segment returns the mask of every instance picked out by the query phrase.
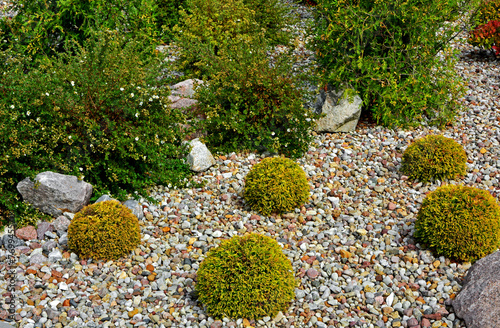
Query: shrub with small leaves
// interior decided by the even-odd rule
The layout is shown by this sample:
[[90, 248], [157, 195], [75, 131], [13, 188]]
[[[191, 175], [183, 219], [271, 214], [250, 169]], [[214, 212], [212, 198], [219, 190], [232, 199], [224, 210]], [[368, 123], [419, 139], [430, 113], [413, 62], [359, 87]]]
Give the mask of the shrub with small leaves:
[[488, 191], [466, 186], [447, 185], [438, 188], [424, 199], [415, 224], [415, 237], [422, 243], [427, 245], [439, 255], [463, 261], [469, 261], [473, 262], [497, 250], [500, 245], [500, 207], [495, 199]]
[[418, 139], [409, 146], [403, 154], [402, 161], [401, 171], [411, 179], [418, 179], [422, 182], [428, 182], [435, 179], [443, 180], [444, 179], [453, 179], [466, 174], [466, 164], [467, 158], [465, 150], [462, 146], [452, 139], [437, 135], [429, 135], [425, 137]]
[[189, 167], [184, 161], [188, 149], [181, 144], [189, 130], [180, 130], [186, 119], [181, 110], [169, 108], [169, 88], [156, 78], [162, 66], [162, 58], [151, 57], [147, 62], [137, 56], [142, 43], [127, 40], [113, 32], [103, 32], [99, 38], [89, 39], [84, 46], [75, 44], [71, 51], [77, 55], [63, 53], [56, 60], [41, 62], [41, 66], [26, 73], [24, 69], [27, 58], [11, 52], [0, 52], [0, 152], [0, 206], [15, 213], [20, 196], [15, 187], [18, 182], [27, 177], [34, 178], [39, 172], [50, 171], [76, 176], [92, 184], [96, 194], [110, 194], [121, 200], [136, 192], [140, 195], [147, 195], [147, 188], [157, 184], [182, 186], [191, 175]]
[[244, 196], [245, 200], [253, 209], [265, 215], [269, 215], [273, 212], [281, 213], [291, 211], [295, 208], [299, 207], [305, 203], [309, 196], [309, 185], [304, 171], [299, 165], [290, 159], [278, 157], [266, 158], [252, 168], [245, 178], [245, 187]]
[[449, 24], [449, 20], [471, 7], [476, 0], [411, 0], [407, 1], [339, 0], [320, 0], [316, 12], [317, 36], [311, 47], [318, 55], [319, 73], [324, 80], [324, 86], [329, 82], [335, 90], [351, 88], [358, 92], [363, 100], [364, 108], [371, 111], [376, 121], [388, 126], [417, 125], [424, 121], [439, 125], [444, 125], [453, 120], [455, 113], [461, 109], [459, 99], [464, 91], [460, 78], [454, 69], [455, 57], [449, 45], [449, 40], [453, 39], [461, 24]]
[[291, 57], [287, 53], [277, 56], [272, 64], [266, 51], [266, 45], [262, 39], [255, 39], [250, 42], [236, 43], [220, 50], [218, 56], [207, 56], [207, 61], [211, 63], [210, 74], [213, 80], [197, 90], [198, 108], [206, 118], [201, 124], [200, 129], [208, 132], [205, 140], [215, 151], [228, 152], [246, 150], [269, 151], [283, 154], [290, 157], [300, 157], [306, 151], [313, 137], [310, 133], [315, 125], [314, 120], [317, 116], [308, 108], [304, 108], [303, 104], [309, 95], [300, 76], [293, 74]]
[[219, 55], [220, 50], [236, 43], [247, 42], [263, 34], [268, 42], [273, 45], [280, 43], [287, 45], [291, 37], [289, 32], [282, 31], [285, 25], [293, 22], [295, 18], [288, 13], [288, 7], [284, 6], [281, 1], [275, 0], [214, 0], [210, 1], [200, 0], [186, 0], [186, 8], [180, 11], [181, 17], [179, 25], [174, 30], [177, 34], [174, 41], [179, 47], [179, 58], [176, 70], [184, 71], [191, 77], [205, 79], [213, 77], [208, 71], [212, 64], [212, 57]]
[[93, 33], [106, 30], [116, 30], [129, 39], [140, 38], [143, 48], [147, 48], [150, 54], [154, 51], [159, 33], [156, 29], [155, 12], [155, 5], [154, 0], [15, 0], [11, 9], [18, 13], [11, 19], [5, 17], [0, 19], [0, 30], [5, 33], [5, 40], [0, 45], [0, 49], [13, 48], [17, 53], [30, 55], [34, 60], [46, 57], [53, 57], [58, 53], [65, 51], [68, 41], [72, 40], [82, 45]]
[[87, 258], [111, 260], [116, 260], [126, 255], [139, 245], [141, 239], [139, 223], [137, 217], [132, 213], [130, 209], [115, 200], [111, 200], [93, 204], [85, 207], [79, 212], [75, 214], [68, 228], [68, 247], [83, 258]]
[[489, 0], [487, 1], [483, 1], [479, 6], [477, 10], [471, 17], [470, 23], [472, 27], [468, 41], [471, 44], [486, 49], [490, 49], [494, 50], [496, 55], [500, 55], [500, 0]]
[[478, 46], [486, 49], [490, 49], [494, 50], [496, 55], [500, 55], [500, 19], [495, 21], [491, 21], [486, 24], [477, 27], [471, 34], [469, 41], [472, 45]]
[[291, 263], [283, 253], [281, 248], [275, 240], [269, 237], [257, 234], [251, 234], [241, 237], [235, 236], [228, 240], [223, 241], [219, 246], [211, 250], [200, 265], [197, 274], [197, 283], [195, 288], [199, 299], [206, 307], [210, 315], [219, 318], [223, 317], [257, 319], [267, 316], [273, 317], [280, 311], [285, 312], [290, 302], [294, 297], [294, 290], [297, 285]]

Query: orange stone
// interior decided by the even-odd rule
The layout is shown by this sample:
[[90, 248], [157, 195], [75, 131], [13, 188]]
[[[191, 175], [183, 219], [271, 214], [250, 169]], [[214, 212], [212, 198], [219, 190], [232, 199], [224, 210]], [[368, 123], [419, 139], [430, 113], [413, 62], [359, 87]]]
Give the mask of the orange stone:
[[65, 307], [71, 306], [70, 305], [70, 301], [71, 300], [68, 299], [64, 300], [63, 305]]
[[154, 266], [152, 264], [148, 264], [146, 267], [147, 270], [152, 272], [153, 270], [154, 272]]
[[170, 227], [165, 227], [161, 230], [164, 230], [162, 231], [166, 233], [170, 231]]
[[34, 301], [30, 299], [28, 299], [27, 302], [28, 305], [33, 306], [34, 306]]
[[32, 269], [27, 269], [26, 272], [26, 274], [35, 274], [38, 272]]

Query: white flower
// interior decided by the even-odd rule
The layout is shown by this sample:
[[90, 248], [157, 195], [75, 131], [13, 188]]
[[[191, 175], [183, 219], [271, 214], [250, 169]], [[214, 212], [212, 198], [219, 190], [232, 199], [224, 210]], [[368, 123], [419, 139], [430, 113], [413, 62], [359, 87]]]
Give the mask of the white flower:
[[93, 146], [93, 144], [90, 144], [91, 149]]
[[274, 136], [275, 134], [275, 132], [272, 132], [271, 135]]
[[30, 116], [31, 112], [29, 111], [27, 111], [26, 114], [28, 116]]
[[143, 159], [146, 160], [147, 156], [143, 156]]
[[141, 101], [139, 105], [142, 106], [143, 102]]
[[130, 97], [134, 97], [134, 93], [129, 94], [132, 96]]
[[149, 102], [152, 102], [152, 98], [149, 98]]
[[78, 169], [81, 171], [83, 171], [83, 168], [81, 167]]
[[74, 85], [74, 81], [71, 81], [71, 84], [74, 88], [75, 83]]
[[137, 112], [135, 115], [136, 118], [139, 117], [139, 113]]
[[49, 93], [45, 93], [46, 96], [49, 96]]
[[16, 107], [13, 105], [11, 105], [10, 108], [13, 109]]
[[138, 141], [140, 139], [137, 137], [136, 136], [135, 141]]
[[124, 88], [120, 88], [120, 91], [124, 91]]
[[38, 123], [40, 120], [40, 118], [38, 116], [36, 120]]
[[140, 90], [141, 89], [138, 85], [137, 88], [137, 90]]
[[288, 132], [292, 131], [288, 128], [287, 131]]
[[306, 122], [307, 120], [308, 122], [312, 120], [310, 118], [306, 118]]

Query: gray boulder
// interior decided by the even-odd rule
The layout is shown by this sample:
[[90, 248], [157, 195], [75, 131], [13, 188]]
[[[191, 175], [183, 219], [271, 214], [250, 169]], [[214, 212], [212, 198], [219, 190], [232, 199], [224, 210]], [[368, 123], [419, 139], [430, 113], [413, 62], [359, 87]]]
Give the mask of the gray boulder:
[[349, 132], [355, 130], [361, 114], [362, 100], [358, 95], [350, 96], [347, 92], [343, 91], [338, 92], [329, 88], [327, 91], [322, 90], [318, 96], [314, 108], [315, 112], [326, 114], [326, 116], [316, 120], [315, 132]]
[[190, 141], [189, 143], [192, 148], [186, 159], [189, 165], [191, 170], [197, 172], [201, 172], [206, 170], [216, 163], [215, 159], [204, 143], [203, 143], [197, 138]]
[[143, 209], [140, 203], [137, 201], [133, 199], [129, 199], [122, 204], [127, 207], [128, 207], [137, 218], [140, 219], [144, 218], [144, 214]]
[[464, 281], [462, 290], [452, 302], [456, 315], [464, 320], [468, 328], [500, 327], [500, 251], [495, 252], [479, 260], [469, 269]]
[[34, 182], [27, 178], [18, 183], [17, 189], [22, 195], [24, 201], [29, 203], [43, 212], [56, 217], [60, 215], [64, 212], [69, 212], [76, 213], [89, 203], [92, 192], [92, 186], [88, 183], [78, 180], [76, 176], [65, 175], [48, 171], [37, 174]]

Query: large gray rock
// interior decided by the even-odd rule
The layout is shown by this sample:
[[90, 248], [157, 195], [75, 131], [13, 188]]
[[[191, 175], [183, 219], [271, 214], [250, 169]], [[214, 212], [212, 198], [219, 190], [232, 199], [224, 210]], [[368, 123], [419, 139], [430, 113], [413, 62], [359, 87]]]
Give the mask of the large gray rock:
[[24, 200], [45, 213], [56, 217], [67, 211], [75, 213], [82, 209], [84, 206], [88, 204], [92, 193], [92, 186], [88, 183], [78, 180], [76, 176], [65, 175], [48, 171], [37, 174], [35, 178], [36, 184], [28, 177], [17, 184], [17, 189], [21, 194]]
[[500, 327], [500, 250], [477, 261], [469, 270], [464, 280], [463, 288], [456, 298], [452, 302], [456, 315], [464, 320], [468, 328]]
[[318, 96], [314, 108], [315, 112], [326, 114], [326, 116], [316, 120], [316, 124], [315, 131], [320, 132], [347, 132], [354, 131], [361, 115], [362, 99], [357, 95], [352, 96], [344, 91], [337, 92], [329, 89], [326, 91], [322, 90]]
[[206, 146], [197, 138], [190, 141], [189, 143], [192, 148], [186, 159], [189, 165], [190, 165], [190, 169], [196, 172], [201, 172], [206, 170], [216, 163], [216, 162], [213, 156]]

